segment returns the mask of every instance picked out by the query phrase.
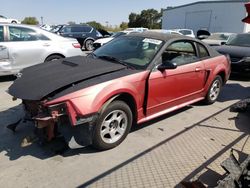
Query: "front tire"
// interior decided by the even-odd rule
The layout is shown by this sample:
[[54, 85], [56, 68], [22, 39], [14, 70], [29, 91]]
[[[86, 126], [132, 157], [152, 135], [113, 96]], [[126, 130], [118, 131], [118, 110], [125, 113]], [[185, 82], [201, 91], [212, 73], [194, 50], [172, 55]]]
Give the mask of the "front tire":
[[221, 76], [217, 75], [210, 86], [207, 94], [205, 99], [205, 103], [208, 104], [212, 104], [217, 100], [221, 90], [222, 84], [222, 80]]
[[117, 146], [125, 139], [129, 132], [132, 125], [132, 119], [133, 119], [131, 110], [127, 104], [125, 102], [121, 101], [115, 101], [113, 102], [107, 106], [107, 108], [102, 111], [97, 121], [93, 137], [93, 146], [98, 149], [101, 150], [105, 150], [113, 148]]

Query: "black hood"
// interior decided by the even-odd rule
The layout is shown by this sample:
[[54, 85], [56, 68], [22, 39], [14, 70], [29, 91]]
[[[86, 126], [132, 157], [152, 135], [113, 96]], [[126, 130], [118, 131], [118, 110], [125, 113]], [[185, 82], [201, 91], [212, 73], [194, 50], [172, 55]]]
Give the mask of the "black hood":
[[24, 69], [21, 73], [21, 78], [18, 78], [10, 87], [8, 93], [17, 98], [28, 100], [40, 100], [55, 91], [60, 90], [66, 89], [71, 86], [85, 80], [111, 73], [125, 69], [125, 66], [118, 64], [98, 59], [96, 59], [81, 56], [77, 56], [44, 63], [37, 65]]
[[231, 58], [232, 57], [250, 57], [250, 47], [246, 47], [234, 46], [227, 45], [224, 45], [216, 47], [213, 48], [219, 52], [219, 53], [224, 54], [229, 54]]

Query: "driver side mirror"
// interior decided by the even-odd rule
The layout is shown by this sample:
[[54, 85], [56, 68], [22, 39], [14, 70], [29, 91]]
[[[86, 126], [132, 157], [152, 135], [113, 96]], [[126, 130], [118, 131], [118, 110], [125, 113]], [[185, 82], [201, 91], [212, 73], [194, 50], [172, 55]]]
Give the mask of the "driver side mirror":
[[163, 61], [163, 63], [158, 66], [157, 69], [162, 72], [167, 69], [176, 69], [177, 68], [177, 64], [175, 63], [173, 63], [169, 61]]
[[227, 43], [225, 42], [221, 42], [221, 45], [225, 45]]

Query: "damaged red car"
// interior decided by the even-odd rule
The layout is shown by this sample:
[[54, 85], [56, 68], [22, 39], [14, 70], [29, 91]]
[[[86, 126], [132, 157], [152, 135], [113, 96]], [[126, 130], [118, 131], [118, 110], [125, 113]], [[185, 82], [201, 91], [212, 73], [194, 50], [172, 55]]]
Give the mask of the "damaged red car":
[[214, 103], [218, 97], [222, 87], [229, 78], [230, 70], [230, 61], [228, 57], [220, 54], [199, 40], [183, 36], [148, 32], [127, 35], [113, 40], [85, 57], [77, 56], [44, 63], [24, 69], [17, 80], [11, 85], [8, 91], [13, 97], [21, 99], [28, 118], [32, 119], [35, 123], [35, 127], [43, 133], [39, 136], [51, 141], [58, 133], [62, 134], [70, 147], [92, 145], [100, 150], [110, 149], [120, 144], [128, 134], [132, 125], [136, 125], [196, 102], [202, 100], [208, 104]]

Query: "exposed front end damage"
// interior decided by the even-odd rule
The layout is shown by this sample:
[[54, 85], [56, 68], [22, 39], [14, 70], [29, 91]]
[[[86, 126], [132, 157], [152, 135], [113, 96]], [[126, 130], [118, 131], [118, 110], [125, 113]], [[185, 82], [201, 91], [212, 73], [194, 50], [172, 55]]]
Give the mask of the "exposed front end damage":
[[51, 105], [46, 105], [46, 100], [42, 101], [37, 101], [23, 100], [23, 104], [25, 112], [25, 120], [29, 120], [34, 121], [35, 129], [35, 133], [38, 138], [40, 144], [52, 141], [55, 138], [59, 136], [63, 136], [65, 140], [69, 147], [73, 149], [85, 146], [92, 144], [92, 139], [94, 123], [98, 114], [96, 114], [86, 117], [82, 117], [78, 116], [72, 105], [68, 102]]

